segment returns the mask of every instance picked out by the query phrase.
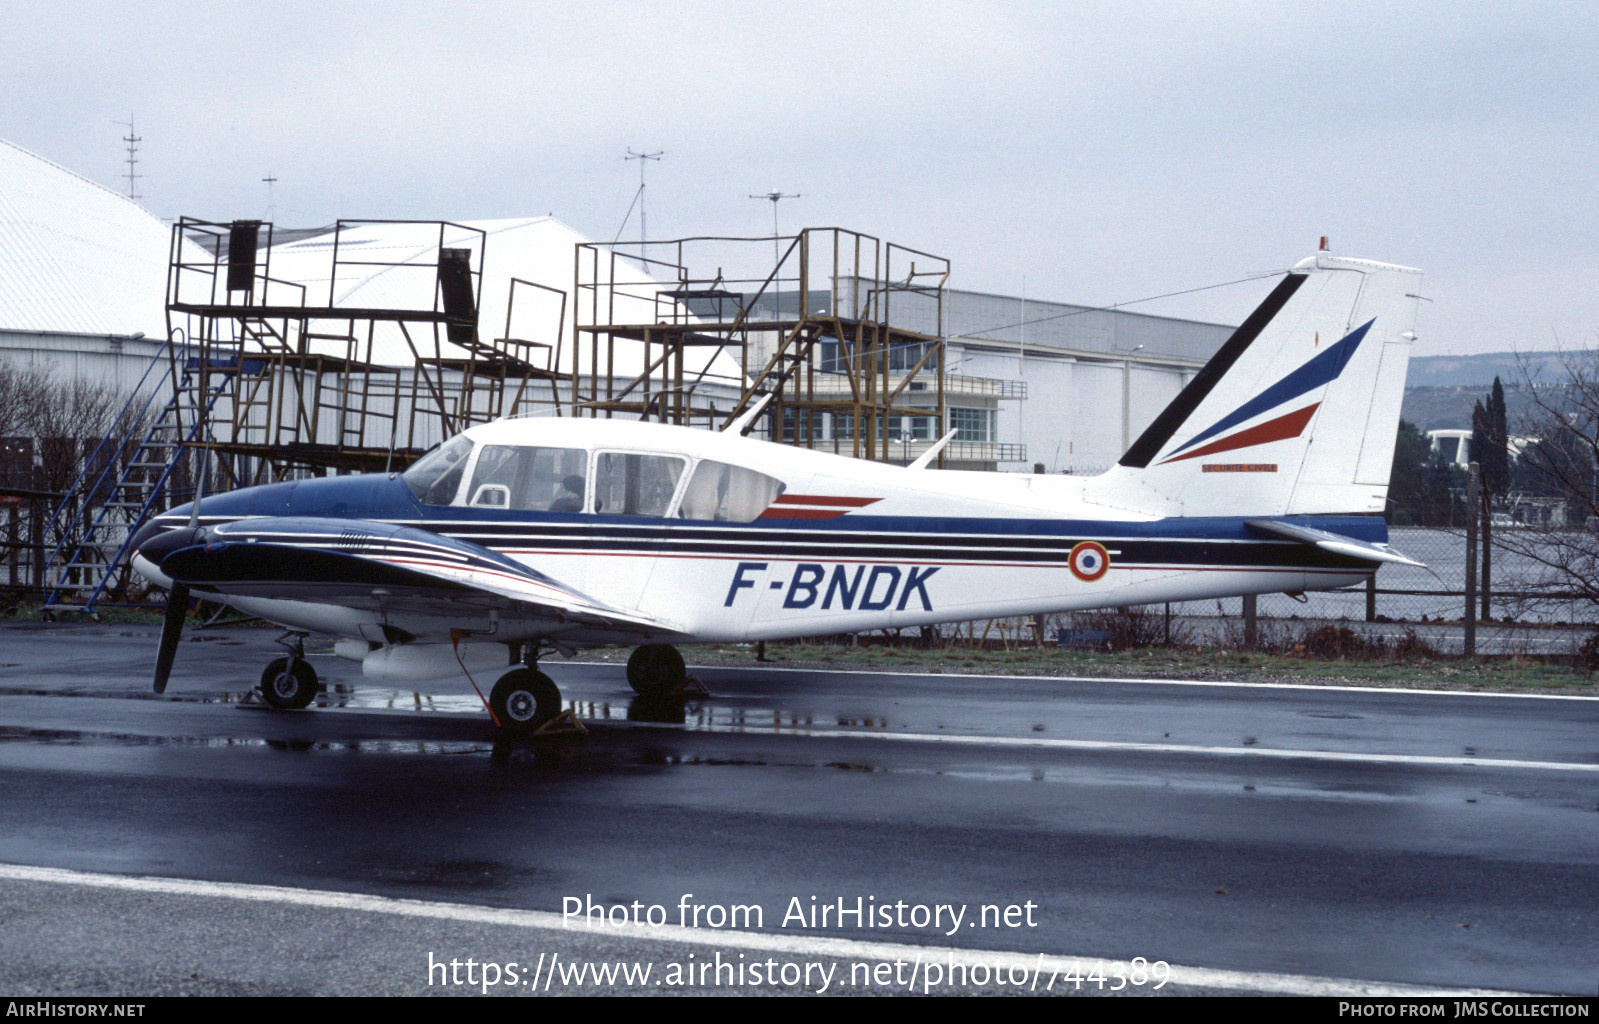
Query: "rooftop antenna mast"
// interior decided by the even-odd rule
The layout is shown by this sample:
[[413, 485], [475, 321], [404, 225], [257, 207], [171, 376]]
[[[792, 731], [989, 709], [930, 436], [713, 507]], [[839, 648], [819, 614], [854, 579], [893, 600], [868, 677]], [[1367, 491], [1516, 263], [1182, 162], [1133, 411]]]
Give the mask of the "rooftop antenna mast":
[[[647, 260], [647, 222], [644, 199], [645, 187], [645, 169], [648, 162], [652, 160], [659, 162], [665, 151], [643, 152], [635, 152], [629, 147], [624, 160], [638, 160], [640, 164], [640, 183], [638, 195], [638, 201], [640, 216], [640, 259]], [[646, 262], [645, 272], [648, 273]]]
[[786, 194], [777, 189], [773, 189], [767, 193], [758, 195], [752, 194], [748, 198], [771, 201], [772, 206], [774, 229], [774, 266], [780, 259], [777, 204], [783, 198], [799, 198], [803, 194]]
[[268, 202], [265, 220], [270, 223], [275, 220], [274, 186], [278, 179], [269, 172], [267, 176], [260, 180], [268, 186]]
[[128, 199], [136, 201], [144, 197], [137, 193], [136, 181], [144, 176], [136, 173], [137, 157], [137, 147], [143, 138], [135, 134], [133, 117], [130, 113], [130, 120], [126, 122], [115, 122], [128, 128], [128, 134], [121, 140], [126, 144], [127, 152], [126, 162], [128, 168], [125, 176], [128, 182]]

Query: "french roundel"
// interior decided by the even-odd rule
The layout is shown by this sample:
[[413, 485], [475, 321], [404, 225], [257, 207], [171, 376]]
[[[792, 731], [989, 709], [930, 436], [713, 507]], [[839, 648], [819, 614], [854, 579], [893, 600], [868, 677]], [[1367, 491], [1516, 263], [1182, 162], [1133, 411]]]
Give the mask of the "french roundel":
[[1093, 582], [1099, 580], [1107, 573], [1110, 566], [1109, 554], [1103, 545], [1090, 541], [1083, 541], [1074, 546], [1069, 555], [1068, 563], [1073, 576], [1084, 582]]

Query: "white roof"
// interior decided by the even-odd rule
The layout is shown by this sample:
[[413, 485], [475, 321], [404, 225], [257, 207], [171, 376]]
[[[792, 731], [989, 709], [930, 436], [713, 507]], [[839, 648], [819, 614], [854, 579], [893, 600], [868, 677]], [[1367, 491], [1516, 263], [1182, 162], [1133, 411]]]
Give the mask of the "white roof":
[[156, 340], [165, 337], [165, 288], [171, 229], [130, 199], [0, 139], [0, 330], [38, 331], [129, 336], [141, 332]]

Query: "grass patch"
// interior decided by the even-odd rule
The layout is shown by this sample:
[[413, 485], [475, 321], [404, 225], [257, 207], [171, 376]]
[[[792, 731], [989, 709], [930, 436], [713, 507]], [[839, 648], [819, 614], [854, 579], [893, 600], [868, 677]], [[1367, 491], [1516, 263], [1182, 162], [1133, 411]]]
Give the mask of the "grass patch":
[[[1584, 669], [1530, 657], [1464, 659], [1455, 657], [1323, 658], [1210, 648], [1167, 649], [1157, 648], [1110, 652], [1025, 648], [998, 650], [843, 645], [797, 641], [767, 643], [767, 664], [778, 667], [805, 667], [934, 673], [1184, 679], [1214, 681], [1266, 682], [1504, 692], [1543, 692], [1599, 695], [1599, 683]], [[690, 664], [754, 666], [754, 645], [686, 645], [681, 650]], [[593, 651], [580, 656], [585, 660], [618, 660], [616, 652]]]

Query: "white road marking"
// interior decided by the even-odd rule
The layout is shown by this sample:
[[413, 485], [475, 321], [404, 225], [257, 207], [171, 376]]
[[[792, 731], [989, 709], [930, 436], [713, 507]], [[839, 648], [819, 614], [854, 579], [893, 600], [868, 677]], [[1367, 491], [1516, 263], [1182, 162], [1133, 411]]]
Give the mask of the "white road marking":
[[1599, 772], [1599, 763], [1549, 762], [1455, 756], [1417, 755], [1308, 750], [1282, 748], [1234, 747], [1028, 737], [987, 736], [964, 734], [937, 734], [775, 726], [727, 726], [710, 724], [664, 725], [634, 722], [627, 725], [631, 728], [664, 728], [691, 731], [863, 739], [1051, 749], [1095, 750], [1319, 760], [1343, 762], [1508, 768], [1556, 771]]
[[[488, 907], [286, 887], [140, 876], [127, 876], [40, 867], [0, 864], [0, 879], [144, 893], [222, 899], [532, 929], [608, 936], [623, 939], [674, 942], [802, 956], [849, 958], [886, 961], [918, 959], [992, 968], [1022, 967], [1083, 976], [1096, 968], [1113, 978], [1115, 969], [1131, 972], [1131, 962], [1090, 956], [1054, 956], [995, 950], [979, 950], [733, 930], [711, 930], [669, 925], [654, 928], [633, 926], [615, 927], [568, 921], [558, 913]], [[1401, 998], [1451, 996], [1515, 996], [1523, 993], [1489, 990], [1448, 988], [1303, 975], [1171, 965], [1170, 985], [1297, 996], [1349, 996]]]

